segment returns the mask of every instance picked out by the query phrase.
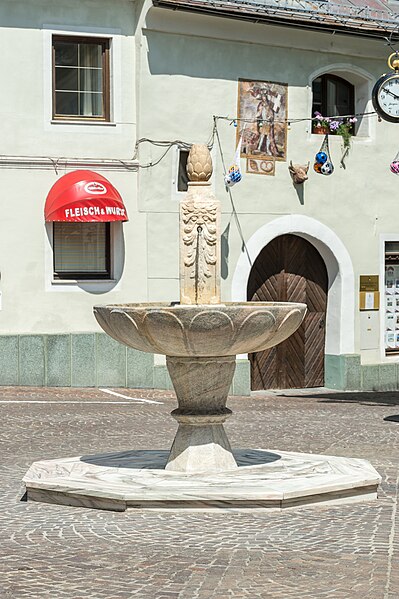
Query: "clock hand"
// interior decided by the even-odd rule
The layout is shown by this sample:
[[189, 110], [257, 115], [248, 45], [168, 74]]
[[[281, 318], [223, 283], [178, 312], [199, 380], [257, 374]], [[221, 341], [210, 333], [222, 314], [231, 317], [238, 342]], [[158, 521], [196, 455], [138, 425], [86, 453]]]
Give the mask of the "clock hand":
[[395, 94], [391, 91], [385, 88], [383, 88], [383, 91], [388, 94], [392, 96], [396, 99], [399, 99], [399, 96]]

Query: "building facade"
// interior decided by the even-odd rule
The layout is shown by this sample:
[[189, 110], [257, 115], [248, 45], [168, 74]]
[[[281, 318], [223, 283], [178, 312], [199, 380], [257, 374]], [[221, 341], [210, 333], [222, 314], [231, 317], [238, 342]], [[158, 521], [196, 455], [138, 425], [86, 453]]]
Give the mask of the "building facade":
[[[222, 201], [222, 297], [224, 301], [291, 300], [309, 304], [308, 320], [291, 343], [257, 356], [239, 356], [233, 393], [244, 394], [252, 388], [325, 386], [340, 389], [396, 389], [399, 385], [399, 320], [396, 327], [396, 286], [399, 290], [396, 257], [399, 253], [396, 179], [389, 166], [397, 153], [395, 124], [377, 120], [371, 100], [374, 83], [387, 69], [387, 36], [395, 44], [396, 13], [379, 1], [366, 20], [353, 13], [350, 20], [342, 7], [313, 25], [313, 18], [286, 7], [278, 17], [268, 12], [267, 3], [248, 5], [237, 16], [239, 2], [218, 3], [165, 0], [155, 3], [88, 1], [78, 3], [2, 1], [0, 5], [4, 50], [1, 61], [5, 81], [3, 147], [0, 158], [1, 198], [1, 237], [0, 385], [170, 387], [164, 359], [125, 348], [101, 332], [91, 312], [94, 304], [151, 301], [175, 301], [179, 299], [178, 206], [185, 189], [184, 164], [190, 143], [209, 143], [214, 164], [213, 191]], [[45, 217], [46, 199], [57, 180], [79, 170], [105, 176], [123, 200], [129, 221], [54, 222]], [[335, 170], [326, 177], [313, 169], [314, 157], [322, 149], [321, 120], [314, 120], [316, 107], [323, 116], [355, 117], [348, 151], [341, 135], [329, 134], [329, 159]], [[227, 190], [224, 178], [241, 138], [241, 181]], [[310, 165], [306, 182], [294, 185], [288, 168], [290, 164]]]

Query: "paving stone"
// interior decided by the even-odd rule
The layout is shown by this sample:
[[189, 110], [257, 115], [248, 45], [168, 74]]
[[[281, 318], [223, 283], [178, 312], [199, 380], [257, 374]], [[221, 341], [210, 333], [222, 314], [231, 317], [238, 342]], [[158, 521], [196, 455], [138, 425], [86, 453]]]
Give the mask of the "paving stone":
[[1, 387], [0, 449], [2, 457], [0, 468], [0, 598], [113, 599], [128, 597], [143, 599], [378, 599], [396, 599], [399, 595], [399, 511], [397, 505], [399, 470], [399, 393], [355, 393], [303, 391], [296, 393], [266, 393], [244, 398], [231, 398], [228, 403], [234, 414], [225, 425], [233, 447], [266, 448], [368, 458], [384, 478], [378, 501], [339, 506], [309, 507], [289, 510], [282, 513], [217, 511], [209, 512], [165, 512], [128, 510], [125, 514], [20, 501], [22, 478], [31, 462], [39, 459], [138, 448], [169, 448], [177, 426], [168, 413], [177, 406], [173, 392], [164, 391], [112, 389], [135, 398], [154, 399], [162, 404], [140, 403], [109, 395], [94, 388], [75, 388]]

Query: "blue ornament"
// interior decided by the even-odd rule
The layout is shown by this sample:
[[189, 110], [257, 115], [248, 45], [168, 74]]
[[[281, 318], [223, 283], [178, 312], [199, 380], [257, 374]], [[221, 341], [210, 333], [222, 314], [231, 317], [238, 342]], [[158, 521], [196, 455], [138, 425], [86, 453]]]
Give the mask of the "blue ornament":
[[324, 152], [317, 152], [316, 156], [315, 157], [316, 162], [320, 162], [320, 164], [325, 164], [323, 163], [327, 162], [328, 158], [327, 154]]
[[327, 162], [328, 158], [327, 154], [324, 152], [321, 151], [317, 153], [315, 157], [316, 162], [323, 164]]
[[234, 170], [230, 175], [231, 180], [235, 183], [239, 182], [242, 178], [240, 171], [236, 170]]
[[230, 187], [242, 180], [242, 175], [238, 166], [234, 165], [229, 169], [229, 170], [224, 179], [226, 187]]

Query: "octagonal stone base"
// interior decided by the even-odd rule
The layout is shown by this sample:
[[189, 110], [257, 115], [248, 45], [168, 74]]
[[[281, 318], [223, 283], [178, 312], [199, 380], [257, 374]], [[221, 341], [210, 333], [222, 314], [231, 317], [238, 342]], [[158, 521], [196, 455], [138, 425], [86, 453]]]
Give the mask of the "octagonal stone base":
[[258, 449], [260, 450], [237, 450], [233, 452], [239, 468], [218, 473], [202, 473], [190, 474], [165, 470], [169, 452], [160, 450], [141, 450], [50, 460], [35, 462], [24, 477], [28, 500], [75, 506], [122, 511], [129, 507], [163, 510], [168, 509], [216, 509], [255, 510], [272, 509], [276, 510], [303, 505], [372, 500], [377, 497], [377, 488], [382, 479], [368, 461], [359, 459]]

